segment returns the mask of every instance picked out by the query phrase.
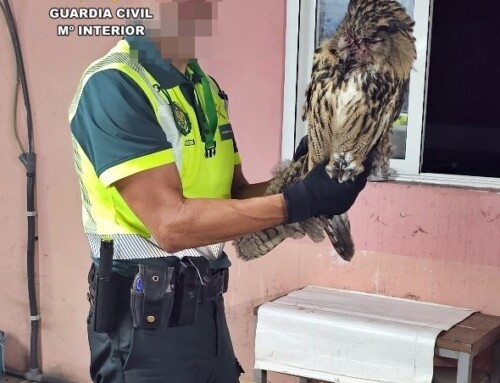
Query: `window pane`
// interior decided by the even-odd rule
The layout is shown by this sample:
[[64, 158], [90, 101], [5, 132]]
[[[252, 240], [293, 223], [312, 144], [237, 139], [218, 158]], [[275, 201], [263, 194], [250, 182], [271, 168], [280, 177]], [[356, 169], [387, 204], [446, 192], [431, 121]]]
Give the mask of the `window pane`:
[[333, 35], [347, 11], [349, 0], [319, 0], [317, 4], [317, 17], [316, 40], [317, 45], [326, 38], [327, 38]]
[[484, 0], [477, 2], [466, 0], [455, 0], [451, 3], [444, 0], [434, 0], [434, 5], [427, 102], [422, 172], [493, 177], [500, 178], [500, 120], [498, 116], [499, 102], [500, 76], [497, 63], [500, 56], [500, 45], [498, 41], [500, 34], [500, 2], [496, 0]]
[[[344, 16], [347, 10], [349, 0], [318, 0], [317, 5], [316, 41], [316, 46], [325, 39], [333, 35]], [[408, 96], [403, 106], [401, 114], [397, 121], [394, 124], [392, 140], [394, 148], [393, 158], [400, 159], [404, 159], [406, 150], [406, 142], [408, 115]], [[414, 11], [414, 0], [398, 0], [406, 9], [409, 14], [413, 17]]]

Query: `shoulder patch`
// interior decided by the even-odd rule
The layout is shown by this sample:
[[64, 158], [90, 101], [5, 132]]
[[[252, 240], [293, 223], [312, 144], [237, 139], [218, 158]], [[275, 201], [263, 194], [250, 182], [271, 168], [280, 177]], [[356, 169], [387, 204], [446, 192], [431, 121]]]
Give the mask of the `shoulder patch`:
[[187, 114], [176, 101], [172, 101], [171, 106], [174, 117], [177, 127], [179, 131], [182, 135], [187, 136], [191, 131], [191, 124], [189, 120], [189, 118]]

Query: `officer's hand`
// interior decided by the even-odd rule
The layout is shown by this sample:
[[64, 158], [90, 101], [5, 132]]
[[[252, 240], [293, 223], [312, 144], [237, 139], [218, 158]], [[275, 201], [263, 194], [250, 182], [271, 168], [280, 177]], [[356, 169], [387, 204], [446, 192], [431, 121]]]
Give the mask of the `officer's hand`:
[[342, 214], [349, 210], [354, 203], [358, 195], [365, 188], [372, 165], [372, 155], [363, 164], [365, 168], [363, 172], [357, 176], [354, 181], [340, 183], [336, 180], [330, 178], [326, 172], [325, 168], [326, 164], [318, 165], [309, 172], [303, 180], [298, 183], [284, 189], [283, 194], [285, 198], [287, 209], [287, 223], [291, 223], [303, 221], [309, 218], [323, 215], [330, 216]]
[[308, 137], [306, 134], [301, 140], [298, 145], [293, 156], [293, 161], [296, 161], [308, 153]]

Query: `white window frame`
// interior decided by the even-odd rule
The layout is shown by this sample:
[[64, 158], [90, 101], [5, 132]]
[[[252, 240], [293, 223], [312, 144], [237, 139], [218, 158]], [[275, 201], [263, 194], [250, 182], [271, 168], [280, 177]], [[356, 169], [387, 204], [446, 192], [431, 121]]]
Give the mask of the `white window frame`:
[[[424, 125], [426, 109], [425, 105], [429, 64], [430, 46], [432, 27], [433, 0], [415, 0], [414, 9], [415, 28], [414, 33], [416, 38], [417, 58], [414, 64], [410, 80], [407, 135], [406, 136], [406, 152], [405, 159], [391, 159], [391, 168], [395, 170], [396, 174], [390, 177], [391, 180], [479, 188], [487, 188], [500, 189], [500, 178], [424, 173], [420, 171], [423, 148]], [[306, 133], [306, 126], [301, 117], [302, 109], [305, 99], [305, 90], [309, 81], [312, 68], [312, 59], [315, 47], [316, 13], [317, 0], [287, 0], [286, 7], [286, 39], [284, 101], [282, 147], [282, 158], [289, 159], [293, 157], [294, 149], [300, 140]]]

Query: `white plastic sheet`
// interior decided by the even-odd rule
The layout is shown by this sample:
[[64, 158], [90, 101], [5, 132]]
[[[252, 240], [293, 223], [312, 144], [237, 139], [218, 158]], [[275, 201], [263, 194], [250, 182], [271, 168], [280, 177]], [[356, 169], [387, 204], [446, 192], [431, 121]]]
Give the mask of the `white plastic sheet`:
[[400, 383], [431, 383], [432, 379], [435, 341], [441, 331], [447, 330], [472, 314], [472, 310], [364, 293], [310, 286], [259, 307], [255, 348], [255, 368], [332, 382], [349, 383], [387, 382]]

